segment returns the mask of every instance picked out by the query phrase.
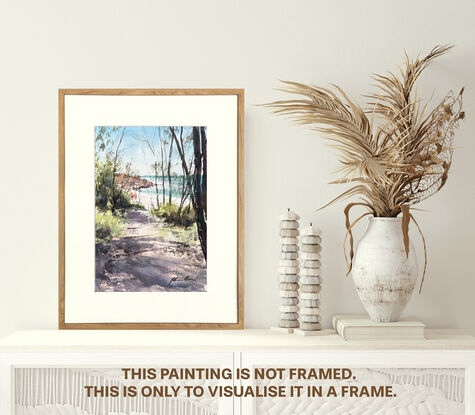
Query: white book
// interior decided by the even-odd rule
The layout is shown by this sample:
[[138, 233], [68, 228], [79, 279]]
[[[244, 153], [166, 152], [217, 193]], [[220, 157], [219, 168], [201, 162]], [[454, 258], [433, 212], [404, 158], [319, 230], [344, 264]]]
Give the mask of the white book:
[[342, 338], [346, 340], [424, 340], [425, 325], [419, 321], [415, 320], [408, 316], [402, 316], [398, 322], [394, 322], [384, 323], [371, 321], [367, 315], [335, 315], [332, 320], [333, 327]]

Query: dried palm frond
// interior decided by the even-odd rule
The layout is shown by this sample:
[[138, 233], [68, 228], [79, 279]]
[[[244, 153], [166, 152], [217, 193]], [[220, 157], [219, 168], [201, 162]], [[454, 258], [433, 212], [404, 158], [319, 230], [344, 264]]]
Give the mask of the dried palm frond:
[[[462, 110], [463, 87], [457, 95], [451, 91], [432, 110], [428, 110], [429, 103], [424, 103], [415, 89], [416, 81], [421, 74], [434, 60], [448, 52], [453, 46], [435, 46], [426, 57], [411, 59], [405, 54], [404, 69], [400, 68], [397, 74], [390, 72], [386, 75], [373, 75], [378, 91], [368, 96], [371, 100], [365, 109], [345, 94], [342, 89], [335, 85], [330, 89], [283, 80], [284, 87], [280, 91], [298, 95], [298, 99], [281, 100], [267, 104], [276, 114], [289, 115], [297, 124], [310, 126], [312, 130], [322, 134], [340, 154], [339, 160], [341, 165], [337, 171], [341, 176], [335, 183], [349, 183], [353, 186], [328, 203], [325, 207], [344, 199], [359, 197], [363, 206], [376, 217], [395, 217], [401, 213], [406, 216], [403, 223], [408, 226], [408, 218], [414, 219], [408, 208], [433, 195], [445, 185], [452, 162], [454, 133], [465, 114]], [[347, 227], [351, 238], [351, 225], [347, 218]], [[407, 251], [408, 247], [408, 236], [404, 235]], [[350, 207], [344, 212], [348, 217]]]

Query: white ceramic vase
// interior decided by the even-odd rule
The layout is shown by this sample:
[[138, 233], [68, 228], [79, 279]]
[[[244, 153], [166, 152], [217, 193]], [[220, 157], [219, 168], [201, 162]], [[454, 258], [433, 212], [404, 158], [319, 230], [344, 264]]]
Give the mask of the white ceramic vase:
[[398, 321], [402, 312], [410, 299], [414, 289], [417, 278], [417, 260], [414, 245], [410, 243], [409, 257], [406, 257], [401, 226], [402, 218], [387, 218], [371, 217], [365, 234], [361, 239], [358, 244], [353, 262], [352, 276], [360, 299], [369, 315], [371, 320], [379, 322], [391, 322]]

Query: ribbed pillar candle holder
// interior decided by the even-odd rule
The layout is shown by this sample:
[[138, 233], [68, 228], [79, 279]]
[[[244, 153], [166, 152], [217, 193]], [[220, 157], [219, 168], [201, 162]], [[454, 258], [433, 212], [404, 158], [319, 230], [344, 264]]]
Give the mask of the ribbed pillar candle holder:
[[299, 330], [295, 333], [303, 335], [311, 335], [321, 330], [321, 318], [320, 314], [322, 277], [321, 272], [321, 251], [322, 231], [311, 224], [302, 230], [301, 235], [300, 257], [301, 261], [300, 276], [299, 282], [300, 286], [300, 301]]
[[279, 265], [279, 290], [280, 302], [279, 309], [280, 317], [277, 329], [284, 332], [292, 333], [294, 329], [299, 327], [298, 315], [299, 307], [298, 289], [299, 267], [298, 253], [299, 249], [298, 241], [299, 231], [299, 225], [298, 221], [301, 217], [289, 209], [280, 216], [280, 235], [281, 251]]

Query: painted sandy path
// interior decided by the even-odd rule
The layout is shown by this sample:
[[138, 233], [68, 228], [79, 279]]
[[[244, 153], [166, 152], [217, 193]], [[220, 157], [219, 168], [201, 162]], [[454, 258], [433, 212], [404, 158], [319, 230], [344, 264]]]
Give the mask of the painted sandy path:
[[159, 236], [158, 229], [163, 225], [146, 211], [131, 210], [126, 213], [126, 227], [123, 235], [112, 242], [109, 249], [105, 246], [100, 246], [96, 250], [96, 291], [206, 291], [206, 268], [199, 248], [191, 247], [182, 243], [165, 240]]

